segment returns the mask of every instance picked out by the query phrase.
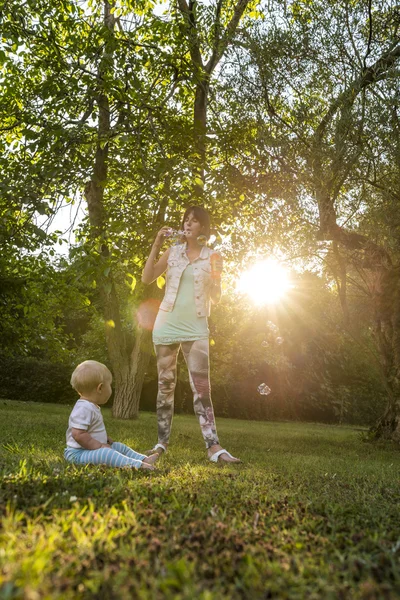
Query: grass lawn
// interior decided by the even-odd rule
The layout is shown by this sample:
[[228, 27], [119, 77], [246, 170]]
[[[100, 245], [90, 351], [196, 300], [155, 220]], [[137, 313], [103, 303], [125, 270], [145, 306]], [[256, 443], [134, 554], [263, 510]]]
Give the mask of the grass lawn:
[[[170, 451], [161, 459], [157, 473], [67, 465], [62, 456], [70, 406], [26, 403], [1, 400], [0, 405], [1, 524], [0, 529], [0, 599], [146, 599], [213, 600], [285, 598], [296, 599], [362, 598], [366, 600], [400, 598], [400, 450], [393, 445], [364, 443], [357, 428], [311, 424], [256, 422], [217, 419], [221, 443], [244, 461], [240, 466], [219, 466], [207, 462], [200, 431], [194, 416], [175, 416]], [[142, 412], [138, 421], [115, 421], [106, 407], [103, 411], [109, 435], [139, 450], [148, 449], [156, 439], [156, 415]]]

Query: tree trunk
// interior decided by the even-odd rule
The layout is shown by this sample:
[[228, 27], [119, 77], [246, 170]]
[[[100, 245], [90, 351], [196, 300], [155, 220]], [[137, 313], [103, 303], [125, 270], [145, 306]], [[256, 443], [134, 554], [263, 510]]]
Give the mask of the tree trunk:
[[352, 260], [361, 262], [354, 250], [363, 250], [362, 266], [369, 274], [369, 286], [374, 308], [373, 320], [374, 324], [374, 335], [380, 358], [380, 368], [383, 382], [387, 395], [387, 402], [384, 412], [372, 428], [371, 433], [377, 438], [385, 438], [400, 442], [400, 267], [392, 265], [390, 257], [384, 248], [378, 246], [360, 234], [345, 231], [336, 225], [326, 238], [334, 240], [334, 245], [340, 243], [354, 254]]
[[400, 445], [400, 400], [391, 399], [388, 403], [383, 414], [371, 431], [374, 437], [378, 438], [390, 439]]
[[400, 278], [399, 267], [381, 268], [377, 275], [377, 285], [374, 291], [374, 307], [375, 335], [381, 358], [381, 366], [385, 381], [388, 398], [384, 412], [372, 430], [376, 437], [389, 438], [400, 443]]
[[[152, 325], [156, 316], [162, 293], [154, 284], [145, 287], [141, 296], [141, 303], [138, 309], [139, 316], [142, 310], [142, 318], [138, 318], [138, 324], [133, 348], [129, 356], [127, 355], [119, 368], [114, 371], [119, 374], [116, 377], [116, 389], [113, 407], [113, 416], [118, 418], [127, 419], [135, 419], [138, 417], [141, 393], [146, 372], [152, 351]], [[146, 313], [143, 318], [143, 311]]]
[[225, 27], [221, 23], [222, 0], [218, 0], [212, 25], [213, 40], [209, 50], [211, 54], [207, 63], [204, 63], [202, 55], [202, 39], [204, 33], [198, 25], [196, 11], [196, 0], [178, 0], [179, 9], [184, 19], [186, 32], [193, 71], [197, 84], [194, 103], [194, 139], [195, 163], [193, 171], [194, 179], [194, 195], [198, 198], [203, 198], [204, 192], [206, 161], [206, 138], [207, 116], [207, 103], [211, 76], [233, 38], [239, 23], [247, 7], [249, 0], [238, 0], [233, 9], [232, 17]]
[[197, 198], [202, 198], [204, 193], [206, 158], [206, 142], [207, 120], [207, 107], [209, 87], [208, 78], [203, 77], [201, 82], [197, 85], [196, 89], [194, 107], [194, 142], [195, 156], [194, 179], [194, 193]]
[[[101, 88], [97, 94], [96, 101], [99, 113], [98, 128], [98, 137], [93, 172], [90, 180], [85, 187], [85, 197], [87, 202], [90, 226], [90, 234], [92, 239], [100, 242], [101, 249], [98, 279], [98, 285], [103, 313], [106, 325], [106, 338], [108, 353], [114, 377], [115, 396], [113, 410], [114, 414], [122, 418], [136, 418], [138, 413], [140, 394], [145, 370], [148, 360], [146, 352], [141, 358], [140, 350], [150, 338], [150, 334], [139, 330], [132, 355], [129, 356], [126, 339], [121, 324], [119, 303], [112, 276], [112, 272], [106, 263], [109, 254], [104, 206], [104, 190], [107, 185], [109, 148], [108, 143], [108, 137], [110, 133], [110, 109], [108, 97]], [[105, 74], [112, 66], [112, 51], [107, 44], [99, 67], [98, 81], [102, 82]], [[104, 0], [104, 25], [112, 32], [116, 24], [108, 0]]]
[[114, 369], [115, 375], [115, 394], [113, 406], [113, 416], [117, 418], [126, 419], [137, 419], [139, 412], [140, 398], [145, 374], [149, 361], [151, 353], [151, 333], [144, 330], [139, 330], [135, 342], [135, 347], [131, 355], [130, 360]]

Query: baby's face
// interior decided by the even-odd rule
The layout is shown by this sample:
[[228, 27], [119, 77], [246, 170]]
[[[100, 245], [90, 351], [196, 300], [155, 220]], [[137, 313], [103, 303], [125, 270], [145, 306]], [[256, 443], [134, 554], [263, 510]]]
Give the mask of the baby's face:
[[105, 404], [108, 400], [110, 397], [112, 393], [112, 380], [111, 378], [109, 379], [105, 379], [102, 384], [98, 387], [98, 396], [96, 402], [98, 404]]

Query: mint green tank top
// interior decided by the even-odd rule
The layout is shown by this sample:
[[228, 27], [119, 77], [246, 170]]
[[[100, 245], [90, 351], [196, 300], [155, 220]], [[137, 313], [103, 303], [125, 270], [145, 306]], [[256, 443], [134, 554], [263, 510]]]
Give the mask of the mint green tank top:
[[153, 343], [157, 345], [161, 344], [166, 345], [187, 341], [192, 341], [202, 339], [207, 339], [209, 336], [207, 317], [201, 317], [197, 316], [194, 296], [194, 280], [193, 267], [190, 263], [185, 269], [182, 274], [174, 306], [171, 312], [164, 311], [160, 309], [155, 320], [153, 331]]

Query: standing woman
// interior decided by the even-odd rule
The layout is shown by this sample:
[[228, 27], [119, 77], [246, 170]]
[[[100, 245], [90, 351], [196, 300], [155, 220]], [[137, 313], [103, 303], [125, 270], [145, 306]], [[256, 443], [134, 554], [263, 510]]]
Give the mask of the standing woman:
[[157, 413], [158, 423], [158, 442], [152, 451], [165, 452], [169, 443], [172, 421], [176, 380], [176, 369], [178, 353], [181, 346], [188, 369], [190, 383], [194, 396], [194, 407], [211, 461], [240, 462], [219, 444], [210, 392], [209, 363], [209, 332], [207, 318], [210, 312], [210, 304], [219, 302], [221, 294], [221, 282], [222, 258], [202, 243], [202, 238], [210, 238], [210, 220], [207, 211], [199, 206], [191, 206], [185, 212], [181, 227], [184, 233], [183, 242], [167, 249], [154, 265], [165, 237], [171, 233], [171, 227], [162, 227], [156, 237], [142, 275], [143, 283], [150, 284], [166, 271], [166, 284], [165, 295], [156, 318], [153, 331], [153, 341], [156, 351], [158, 375]]

